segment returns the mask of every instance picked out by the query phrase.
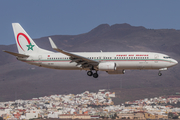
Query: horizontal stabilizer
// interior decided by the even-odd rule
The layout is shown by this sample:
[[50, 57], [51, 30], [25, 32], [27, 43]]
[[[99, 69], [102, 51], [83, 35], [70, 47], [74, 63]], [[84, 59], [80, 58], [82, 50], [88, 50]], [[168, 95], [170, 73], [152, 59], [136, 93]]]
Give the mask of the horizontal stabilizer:
[[25, 58], [30, 56], [22, 54], [21, 54], [8, 51], [3, 50], [3, 52], [5, 52], [15, 56]]

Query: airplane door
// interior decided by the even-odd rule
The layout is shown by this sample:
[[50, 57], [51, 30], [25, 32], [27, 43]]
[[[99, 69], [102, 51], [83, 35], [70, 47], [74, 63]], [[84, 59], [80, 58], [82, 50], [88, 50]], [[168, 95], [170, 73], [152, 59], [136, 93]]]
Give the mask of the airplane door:
[[39, 64], [41, 67], [42, 61], [42, 55], [39, 55], [38, 58]]
[[158, 60], [159, 56], [160, 55], [156, 54], [154, 56], [154, 62], [157, 63], [158, 63]]

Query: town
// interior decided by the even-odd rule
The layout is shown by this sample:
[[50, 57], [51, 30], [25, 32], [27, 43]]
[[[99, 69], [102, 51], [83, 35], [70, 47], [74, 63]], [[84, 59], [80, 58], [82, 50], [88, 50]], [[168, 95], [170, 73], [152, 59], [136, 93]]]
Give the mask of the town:
[[168, 118], [174, 119], [178, 119], [180, 114], [180, 108], [178, 105], [180, 101], [180, 97], [176, 96], [162, 97], [157, 97], [148, 99], [148, 98], [141, 100], [137, 100], [132, 102], [128, 101], [119, 105], [114, 105], [112, 98], [116, 97], [115, 96], [115, 92], [110, 92], [106, 89], [102, 89], [95, 93], [87, 91], [80, 94], [56, 95], [46, 96], [44, 97], [34, 98], [30, 100], [19, 100], [4, 102], [0, 102], [0, 117], [6, 120], [21, 119], [46, 119], [50, 118], [69, 119], [170, 119]]

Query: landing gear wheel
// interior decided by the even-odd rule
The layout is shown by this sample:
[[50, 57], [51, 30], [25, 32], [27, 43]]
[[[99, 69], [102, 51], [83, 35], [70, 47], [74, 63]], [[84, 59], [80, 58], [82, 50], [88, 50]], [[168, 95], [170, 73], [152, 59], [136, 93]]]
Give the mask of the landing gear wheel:
[[93, 72], [92, 71], [88, 71], [87, 74], [88, 76], [92, 76], [93, 74]]
[[98, 78], [98, 74], [96, 73], [94, 73], [93, 76], [94, 78]]
[[162, 76], [162, 73], [160, 72], [157, 74], [160, 76]]

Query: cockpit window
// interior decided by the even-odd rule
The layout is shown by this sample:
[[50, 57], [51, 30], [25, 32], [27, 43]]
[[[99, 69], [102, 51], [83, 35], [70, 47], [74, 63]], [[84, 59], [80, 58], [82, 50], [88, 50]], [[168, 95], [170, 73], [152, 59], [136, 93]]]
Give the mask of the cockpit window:
[[168, 59], [172, 57], [166, 56], [162, 57], [166, 59]]

